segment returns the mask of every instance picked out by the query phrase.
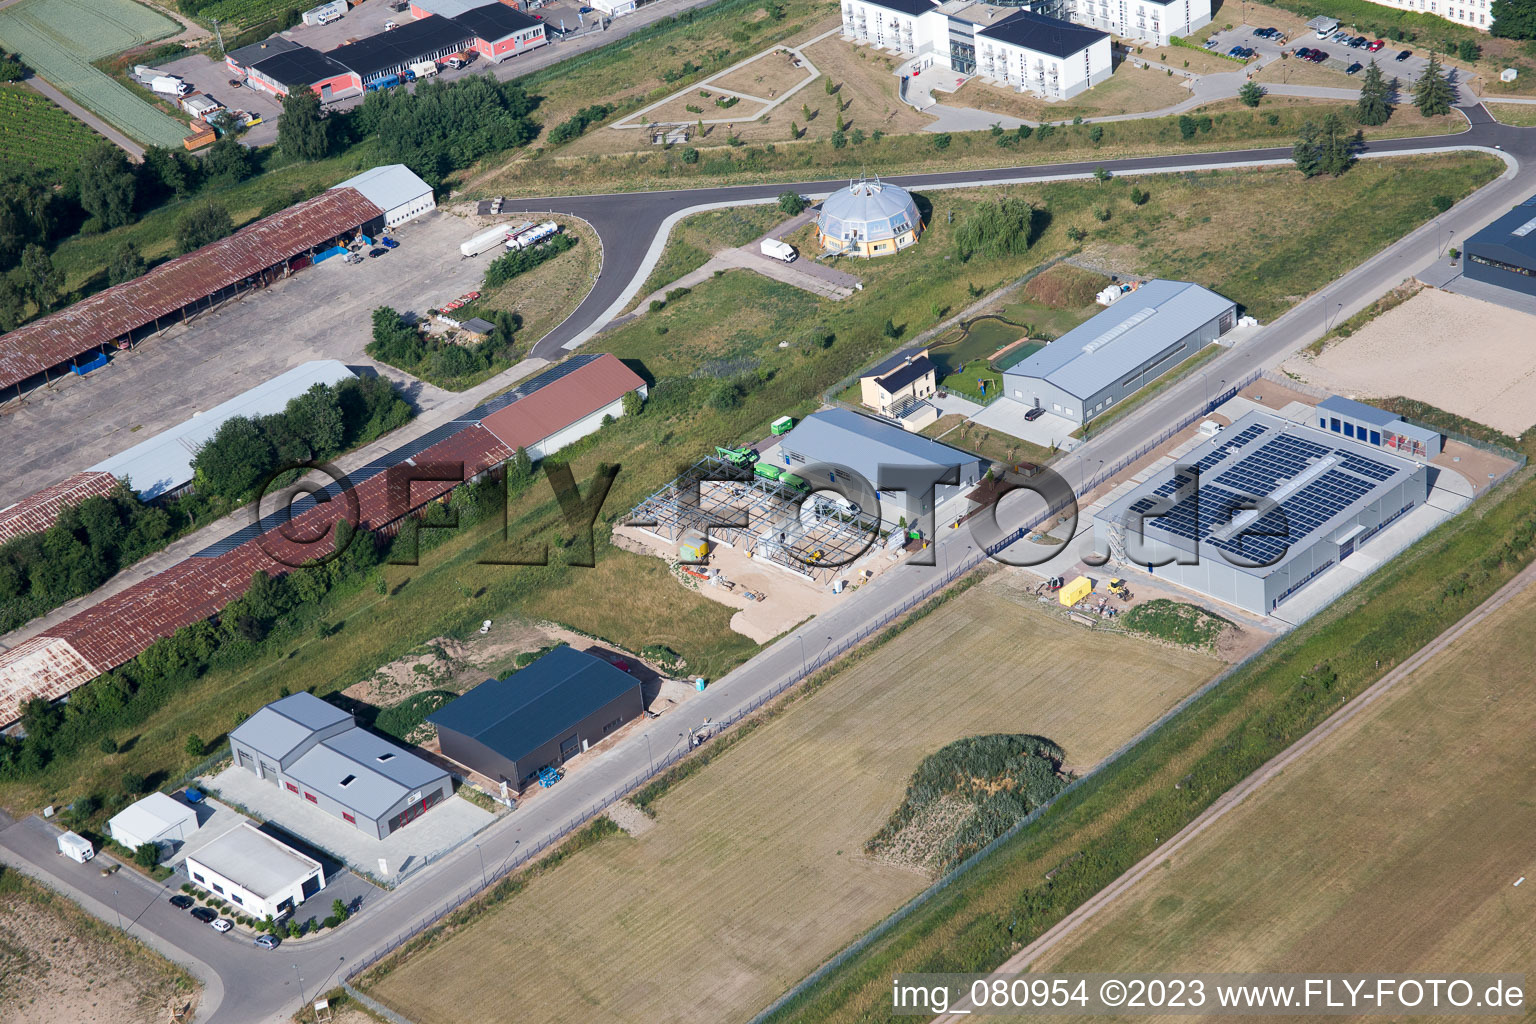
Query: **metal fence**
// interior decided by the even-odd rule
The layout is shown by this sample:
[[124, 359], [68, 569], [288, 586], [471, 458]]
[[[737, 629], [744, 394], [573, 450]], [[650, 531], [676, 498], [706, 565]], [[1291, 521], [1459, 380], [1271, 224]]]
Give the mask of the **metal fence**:
[[[382, 948], [351, 964], [347, 977], [350, 982], [475, 898], [597, 817], [606, 808], [672, 767], [691, 752], [685, 749], [672, 751], [646, 770], [613, 787], [578, 813], [569, 816], [558, 828], [526, 847], [521, 847], [477, 887], [472, 887], [424, 915], [418, 922]], [[745, 705], [713, 724], [712, 734], [716, 736], [812, 676], [949, 585], [1071, 505], [1071, 498], [1053, 504], [1029, 522], [992, 544], [973, 552], [896, 606], [817, 656]], [[1229, 388], [1228, 392], [1184, 417], [1138, 447], [1133, 453], [1102, 469], [1082, 487], [1084, 493], [1128, 467], [1260, 376], [1256, 372]], [[1037, 818], [1043, 807], [966, 860], [943, 879], [890, 918], [794, 990], [790, 996], [867, 943], [965, 871], [1000, 842]], [[1105, 761], [1105, 766], [1238, 667], [1246, 665], [1251, 656], [1185, 700]]]

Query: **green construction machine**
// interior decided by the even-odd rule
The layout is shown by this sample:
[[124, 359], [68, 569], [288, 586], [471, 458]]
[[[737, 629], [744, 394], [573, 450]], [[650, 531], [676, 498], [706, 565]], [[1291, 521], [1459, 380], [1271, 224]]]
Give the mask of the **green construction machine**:
[[752, 467], [758, 460], [759, 456], [756, 450], [746, 446], [735, 449], [717, 446], [715, 450], [718, 456], [723, 460], [732, 465], [748, 468]]

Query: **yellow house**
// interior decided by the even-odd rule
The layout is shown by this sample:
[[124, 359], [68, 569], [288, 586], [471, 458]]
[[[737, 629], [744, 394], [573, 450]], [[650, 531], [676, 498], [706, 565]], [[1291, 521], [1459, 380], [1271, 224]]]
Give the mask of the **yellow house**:
[[899, 418], [905, 409], [916, 403], [934, 396], [936, 389], [936, 369], [926, 350], [903, 353], [895, 360], [890, 360], [877, 366], [860, 380], [862, 404], [886, 416]]
[[824, 253], [866, 257], [892, 254], [915, 243], [924, 227], [912, 195], [898, 186], [877, 181], [857, 181], [831, 195], [823, 202], [817, 223], [818, 241]]

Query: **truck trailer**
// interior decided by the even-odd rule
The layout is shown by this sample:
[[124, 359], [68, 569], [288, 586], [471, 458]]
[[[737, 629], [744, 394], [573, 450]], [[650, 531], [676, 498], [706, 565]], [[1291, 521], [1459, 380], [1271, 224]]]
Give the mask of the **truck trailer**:
[[561, 229], [557, 222], [547, 221], [509, 236], [506, 241], [506, 248], [510, 250], [519, 250], [529, 248], [559, 233]]
[[460, 249], [462, 257], [472, 257], [478, 255], [506, 242], [508, 237], [509, 225], [503, 224], [485, 230], [476, 235], [469, 240], [461, 244]]
[[174, 76], [160, 76], [153, 78], [150, 82], [150, 88], [153, 92], [180, 97], [192, 93], [193, 87], [181, 79]]

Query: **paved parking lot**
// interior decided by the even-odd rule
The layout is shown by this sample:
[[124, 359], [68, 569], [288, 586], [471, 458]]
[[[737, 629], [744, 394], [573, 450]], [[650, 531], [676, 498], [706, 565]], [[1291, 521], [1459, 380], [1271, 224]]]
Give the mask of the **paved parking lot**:
[[[1285, 85], [1285, 71], [1292, 61], [1338, 72], [1337, 88], [1357, 88], [1358, 77], [1344, 73], [1355, 62], [1367, 67], [1374, 58], [1387, 80], [1398, 78], [1402, 97], [1427, 66], [1428, 48], [1419, 49], [1417, 43], [1394, 43], [1389, 39], [1381, 50], [1371, 54], [1364, 46], [1352, 48], [1339, 38], [1320, 39], [1315, 33], [1305, 32], [1288, 39], [1281, 45], [1273, 40], [1253, 36], [1254, 30], [1268, 26], [1244, 24], [1227, 31], [1213, 32], [1203, 41], [1216, 40], [1212, 50], [1224, 54], [1233, 46], [1245, 46], [1256, 50], [1256, 56], [1249, 61], [1249, 66], [1256, 68], [1280, 59], [1282, 51], [1289, 54], [1279, 70], [1281, 83]], [[1321, 49], [1330, 56], [1316, 66], [1293, 55], [1300, 48]], [[1459, 74], [1456, 68], [1448, 68], [1446, 72], [1453, 86], [1457, 83]], [[1403, 49], [1411, 50], [1411, 56], [1401, 62], [1395, 59]], [[1364, 35], [1346, 26], [1342, 29], [1347, 35]]]
[[349, 266], [337, 258], [305, 270], [263, 292], [235, 301], [144, 341], [131, 351], [114, 353], [108, 365], [83, 377], [67, 375], [5, 406], [2, 421], [13, 470], [0, 478], [0, 507], [92, 465], [303, 362], [323, 358], [339, 359], [353, 367], [369, 367], [407, 385], [405, 393], [421, 410], [433, 408], [446, 393], [371, 361], [362, 350], [371, 337], [370, 311], [385, 304], [404, 312], [424, 312], [479, 286], [489, 256], [461, 260], [457, 247], [480, 223], [440, 210], [394, 229], [401, 246], [385, 256]]
[[[242, 768], [231, 766], [212, 779], [212, 785], [221, 795], [349, 865], [390, 883], [412, 874], [430, 860], [466, 842], [495, 820], [495, 816], [459, 797], [451, 797], [426, 812], [422, 817], [381, 840], [362, 832]], [[381, 871], [379, 861], [383, 860], [388, 871]]]
[[281, 109], [280, 100], [258, 89], [230, 86], [229, 81], [234, 77], [222, 61], [216, 62], [201, 53], [188, 56], [159, 67], [195, 86], [196, 92], [208, 94], [231, 110], [242, 110], [260, 115], [264, 122], [246, 131], [240, 140], [251, 147], [270, 145], [277, 140], [277, 119]]

